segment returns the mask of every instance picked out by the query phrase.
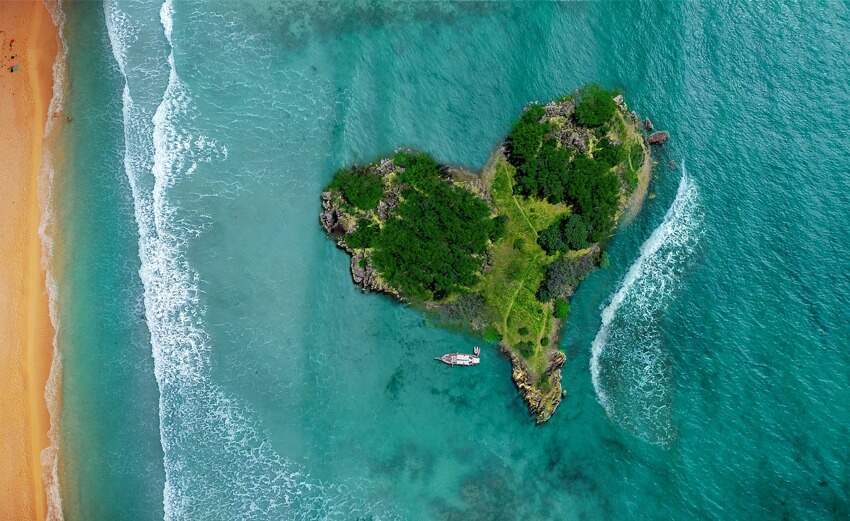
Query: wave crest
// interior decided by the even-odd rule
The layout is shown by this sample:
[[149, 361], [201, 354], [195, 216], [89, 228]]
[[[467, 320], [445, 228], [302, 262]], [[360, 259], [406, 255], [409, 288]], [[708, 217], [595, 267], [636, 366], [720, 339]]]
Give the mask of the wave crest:
[[[313, 519], [392, 518], [383, 504], [366, 504], [363, 484], [324, 484], [279, 455], [265, 438], [248, 408], [225, 393], [212, 379], [210, 372], [211, 341], [204, 325], [204, 309], [199, 299], [198, 274], [186, 259], [187, 241], [198, 233], [184, 218], [173, 201], [175, 188], [196, 170], [198, 163], [227, 158], [227, 148], [190, 126], [196, 111], [189, 91], [178, 75], [173, 49], [174, 8], [170, 0], [166, 0], [159, 9], [161, 27], [158, 35], [139, 25], [112, 0], [105, 7], [105, 17], [114, 56], [125, 79], [123, 102], [125, 141], [124, 166], [131, 190], [139, 236], [140, 276], [144, 289], [145, 318], [150, 332], [155, 375], [160, 394], [159, 405], [160, 435], [166, 476], [162, 495], [166, 521], [189, 519]], [[150, 52], [140, 57], [138, 47], [149, 45], [164, 33], [168, 44], [167, 70], [160, 62], [151, 69], [128, 65], [128, 58], [136, 53], [136, 59], [147, 60]]]
[[669, 303], [701, 235], [702, 214], [697, 187], [689, 176], [683, 162], [682, 175], [675, 198], [660, 224], [640, 248], [640, 255], [630, 267], [618, 289], [601, 313], [601, 325], [592, 343], [590, 366], [593, 385], [599, 402], [609, 417], [628, 430], [649, 442], [664, 445], [674, 438], [671, 415], [670, 378], [668, 357], [662, 345], [658, 324], [660, 316]]

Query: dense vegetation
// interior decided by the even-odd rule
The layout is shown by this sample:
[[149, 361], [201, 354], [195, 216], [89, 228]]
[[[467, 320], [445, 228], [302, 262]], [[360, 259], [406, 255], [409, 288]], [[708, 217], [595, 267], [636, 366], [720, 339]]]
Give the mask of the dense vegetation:
[[584, 255], [582, 256], [563, 256], [554, 261], [547, 267], [544, 279], [537, 292], [537, 298], [542, 301], [547, 301], [555, 299], [567, 299], [578, 284], [594, 267], [598, 259], [596, 255]]
[[613, 99], [616, 93], [605, 89], [595, 84], [591, 84], [584, 87], [579, 95], [575, 110], [576, 119], [581, 124], [587, 127], [598, 127], [610, 121], [616, 110], [616, 104]]
[[[476, 283], [488, 242], [498, 238], [503, 221], [490, 217], [490, 210], [485, 201], [441, 176], [439, 166], [430, 156], [420, 153], [401, 152], [395, 156], [395, 163], [405, 169], [397, 177], [401, 187], [401, 202], [377, 233], [367, 232], [368, 244], [374, 248], [372, 258], [376, 267], [388, 283], [413, 299], [439, 300]], [[366, 242], [357, 237], [360, 243]]]
[[511, 153], [512, 163], [516, 165], [525, 163], [536, 157], [544, 136], [549, 129], [548, 125], [540, 123], [545, 113], [543, 107], [538, 104], [534, 104], [529, 106], [512, 129], [509, 139]]
[[[531, 105], [514, 127], [509, 137], [510, 162], [517, 168], [516, 192], [529, 197], [541, 197], [554, 204], [563, 202], [572, 205], [574, 213], [580, 215], [590, 242], [598, 242], [610, 234], [618, 204], [621, 183], [612, 168], [628, 157], [628, 150], [621, 145], [612, 143], [604, 134], [605, 128], [600, 129], [603, 137], [595, 140], [595, 133], [587, 138], [596, 142], [592, 155], [569, 150], [552, 137], [546, 137], [554, 128], [544, 117], [544, 108], [538, 105]], [[596, 128], [608, 124], [616, 112], [615, 93], [590, 84], [579, 93], [575, 109], [575, 119], [584, 126]], [[549, 252], [564, 249], [558, 241], [564, 239], [551, 231], [541, 244]], [[577, 221], [573, 225], [581, 228]]]
[[538, 237], [538, 244], [550, 255], [554, 255], [558, 253], [563, 253], [569, 250], [576, 250], [584, 248], [588, 246], [588, 228], [580, 214], [570, 214], [553, 223], [541, 232]]
[[355, 207], [362, 210], [366, 210], [374, 208], [378, 203], [383, 193], [384, 187], [383, 183], [380, 177], [368, 173], [365, 168], [356, 166], [350, 168], [339, 170], [328, 189], [336, 189], [342, 194], [346, 201]]

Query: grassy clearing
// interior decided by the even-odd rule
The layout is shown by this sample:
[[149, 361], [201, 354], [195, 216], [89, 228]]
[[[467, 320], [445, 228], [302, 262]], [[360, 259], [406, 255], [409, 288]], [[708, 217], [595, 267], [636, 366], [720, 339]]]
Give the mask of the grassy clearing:
[[[513, 195], [513, 182], [514, 168], [502, 158], [490, 166], [495, 170], [492, 187], [492, 198], [498, 212], [507, 218], [506, 233], [494, 246], [493, 256], [494, 264], [481, 281], [478, 290], [490, 307], [498, 312], [499, 322], [494, 324], [506, 344], [515, 349], [520, 342], [530, 342], [534, 345], [533, 351], [525, 355], [531, 369], [538, 374], [543, 370], [545, 363], [544, 349], [539, 346], [540, 339], [548, 335], [552, 322], [552, 304], [537, 301], [535, 294], [545, 274], [545, 268], [553, 258], [548, 256], [537, 243], [537, 233], [570, 210], [565, 204], [553, 205], [541, 200], [531, 199]], [[527, 335], [520, 332], [523, 328], [528, 330]]]

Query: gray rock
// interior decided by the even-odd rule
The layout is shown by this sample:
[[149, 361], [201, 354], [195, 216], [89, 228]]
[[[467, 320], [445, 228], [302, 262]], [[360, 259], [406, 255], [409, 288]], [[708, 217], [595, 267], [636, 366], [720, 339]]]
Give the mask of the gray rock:
[[368, 257], [362, 253], [356, 251], [351, 253], [351, 273], [353, 282], [365, 291], [385, 293], [400, 298], [399, 293], [393, 288], [386, 284], [373, 267]]
[[569, 100], [563, 101], [551, 102], [544, 107], [545, 117], [554, 117], [558, 116], [563, 117], [569, 117], [574, 113], [575, 107], [575, 102]]

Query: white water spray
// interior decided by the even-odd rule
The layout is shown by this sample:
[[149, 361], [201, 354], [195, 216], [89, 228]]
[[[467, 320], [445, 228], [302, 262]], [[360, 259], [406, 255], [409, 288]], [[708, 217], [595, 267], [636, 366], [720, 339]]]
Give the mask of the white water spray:
[[660, 224], [640, 248], [640, 255], [630, 267], [619, 288], [601, 314], [601, 325], [593, 341], [590, 362], [592, 381], [598, 400], [610, 418], [647, 441], [664, 444], [671, 440], [673, 435], [670, 417], [669, 372], [666, 353], [662, 348], [657, 326], [659, 316], [669, 303], [684, 268], [699, 239], [702, 216], [698, 200], [698, 190], [682, 164], [682, 175], [675, 198]]
[[[131, 189], [139, 235], [140, 275], [144, 288], [145, 316], [150, 333], [155, 375], [160, 394], [159, 403], [160, 436], [166, 477], [162, 496], [165, 521], [206, 518], [217, 519], [345, 519], [365, 517], [384, 510], [382, 505], [366, 505], [337, 485], [322, 483], [281, 457], [266, 440], [250, 410], [222, 390], [210, 376], [210, 356], [213, 347], [204, 323], [205, 310], [199, 298], [198, 275], [186, 258], [187, 241], [198, 233], [182, 217], [173, 199], [199, 164], [227, 156], [226, 147], [211, 155], [210, 148], [219, 150], [216, 142], [192, 126], [194, 106], [189, 90], [179, 77], [174, 54], [174, 8], [171, 0], [165, 0], [159, 11], [160, 35], [119, 8], [117, 0], [106, 3], [105, 14], [113, 53], [124, 78], [123, 103], [125, 142], [124, 165]], [[167, 74], [161, 63], [150, 63], [144, 49], [164, 33], [168, 45]], [[128, 56], [142, 58], [145, 70], [137, 62], [128, 67]]]

